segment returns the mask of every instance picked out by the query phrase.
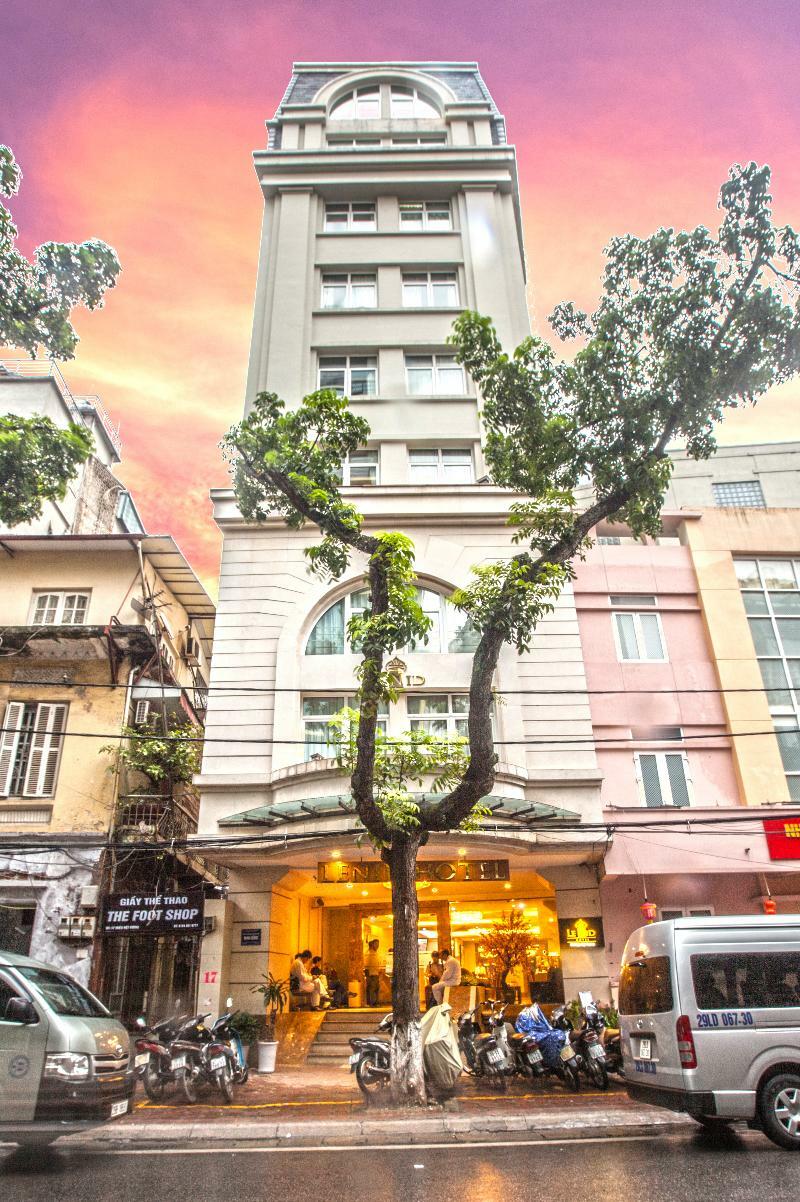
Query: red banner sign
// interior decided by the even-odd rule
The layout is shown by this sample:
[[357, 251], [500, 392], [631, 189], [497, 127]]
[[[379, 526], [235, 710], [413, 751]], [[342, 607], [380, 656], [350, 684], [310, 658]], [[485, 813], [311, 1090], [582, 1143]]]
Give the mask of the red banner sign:
[[773, 860], [800, 859], [800, 815], [785, 818], [763, 819], [763, 825], [770, 857]]

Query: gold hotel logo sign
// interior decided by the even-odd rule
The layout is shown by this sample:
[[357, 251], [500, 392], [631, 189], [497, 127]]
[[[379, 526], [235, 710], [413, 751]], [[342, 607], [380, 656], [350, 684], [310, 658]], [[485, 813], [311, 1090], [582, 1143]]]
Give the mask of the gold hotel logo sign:
[[[447, 883], [468, 882], [492, 882], [509, 880], [509, 860], [458, 860], [454, 861], [418, 861], [416, 865], [416, 881]], [[388, 864], [381, 861], [369, 861], [349, 862], [333, 860], [318, 863], [317, 884], [380, 883], [390, 880]]]

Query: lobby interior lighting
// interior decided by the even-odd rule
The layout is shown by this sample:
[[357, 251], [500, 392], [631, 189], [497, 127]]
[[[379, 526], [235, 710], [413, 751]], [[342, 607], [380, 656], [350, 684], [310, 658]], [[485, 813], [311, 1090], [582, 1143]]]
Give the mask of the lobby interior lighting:
[[504, 889], [510, 892], [511, 886], [510, 882], [506, 882], [504, 885]]
[[362, 897], [367, 897], [368, 895], [368, 890], [364, 889], [362, 889], [361, 894]]
[[467, 853], [467, 849], [465, 848], [460, 848], [459, 847], [458, 852], [459, 857], [465, 857]]
[[340, 859], [342, 854], [340, 849], [330, 850], [330, 856], [335, 859]]

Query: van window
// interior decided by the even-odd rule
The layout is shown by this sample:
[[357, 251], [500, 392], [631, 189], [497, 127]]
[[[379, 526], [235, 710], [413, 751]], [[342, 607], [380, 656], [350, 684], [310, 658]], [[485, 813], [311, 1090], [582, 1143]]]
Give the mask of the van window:
[[635, 961], [623, 967], [620, 977], [618, 1010], [622, 1014], [650, 1014], [667, 1012], [673, 1009], [673, 997], [670, 967], [670, 960], [668, 956], [657, 956], [645, 960]]
[[699, 1009], [758, 1008], [800, 1006], [800, 952], [782, 951], [763, 953], [720, 953], [692, 955], [690, 959], [695, 995]]
[[68, 975], [32, 966], [18, 966], [17, 971], [37, 988], [54, 1011], [59, 1015], [85, 1017], [109, 1017], [109, 1011], [96, 999]]

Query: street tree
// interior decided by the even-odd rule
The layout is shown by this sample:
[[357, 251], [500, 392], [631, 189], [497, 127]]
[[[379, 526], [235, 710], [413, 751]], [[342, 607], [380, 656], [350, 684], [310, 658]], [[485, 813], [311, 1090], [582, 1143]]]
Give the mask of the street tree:
[[[504, 643], [523, 651], [564, 587], [599, 521], [623, 522], [634, 535], [659, 534], [661, 501], [671, 473], [668, 446], [680, 441], [692, 458], [705, 459], [715, 450], [714, 427], [728, 409], [750, 402], [800, 369], [800, 241], [792, 228], [773, 225], [769, 169], [752, 164], [732, 168], [720, 192], [721, 224], [716, 234], [701, 226], [684, 233], [662, 228], [646, 239], [623, 234], [608, 244], [600, 303], [591, 315], [568, 303], [557, 306], [549, 321], [560, 342], [580, 341], [570, 360], [541, 338], [529, 337], [511, 354], [504, 352], [490, 318], [466, 311], [455, 322], [451, 343], [481, 391], [486, 461], [494, 483], [508, 488], [512, 543], [507, 560], [476, 565], [472, 579], [450, 597], [480, 632], [472, 663], [468, 721], [468, 756], [452, 787], [387, 805], [376, 785], [379, 710], [397, 688], [386, 657], [427, 635], [428, 623], [417, 599], [413, 544], [403, 532], [375, 529], [340, 492], [342, 460], [368, 441], [369, 425], [331, 390], [317, 391], [289, 410], [276, 394], [260, 393], [247, 417], [225, 439], [240, 510], [250, 520], [282, 519], [291, 530], [314, 525], [319, 533], [306, 552], [311, 571], [330, 579], [340, 578], [353, 560], [363, 567], [369, 590], [369, 608], [352, 616], [348, 629], [349, 645], [358, 652], [359, 716], [351, 778], [352, 799], [361, 822], [389, 867], [392, 892], [394, 964], [393, 988], [392, 1087], [396, 1101], [419, 1105], [424, 1099], [418, 1008], [415, 865], [418, 852], [429, 838], [481, 821], [481, 800], [492, 791], [497, 760], [492, 733], [493, 676]], [[592, 499], [581, 503], [586, 481]]]
[[[114, 250], [96, 238], [80, 244], [48, 242], [36, 248], [31, 262], [16, 248], [18, 230], [8, 209], [0, 202], [0, 346], [19, 347], [35, 357], [41, 348], [54, 359], [72, 359], [79, 338], [71, 323], [72, 310], [80, 304], [91, 310], [101, 307], [106, 290], [114, 286], [121, 267]], [[62, 430], [46, 416], [26, 418], [9, 414], [0, 418], [0, 476], [4, 486], [0, 494], [0, 523], [10, 526], [33, 520], [41, 514], [43, 501], [63, 498], [68, 484], [95, 446], [88, 430], [77, 422]], [[10, 198], [18, 193], [22, 174], [9, 147], [0, 145], [0, 196]]]

